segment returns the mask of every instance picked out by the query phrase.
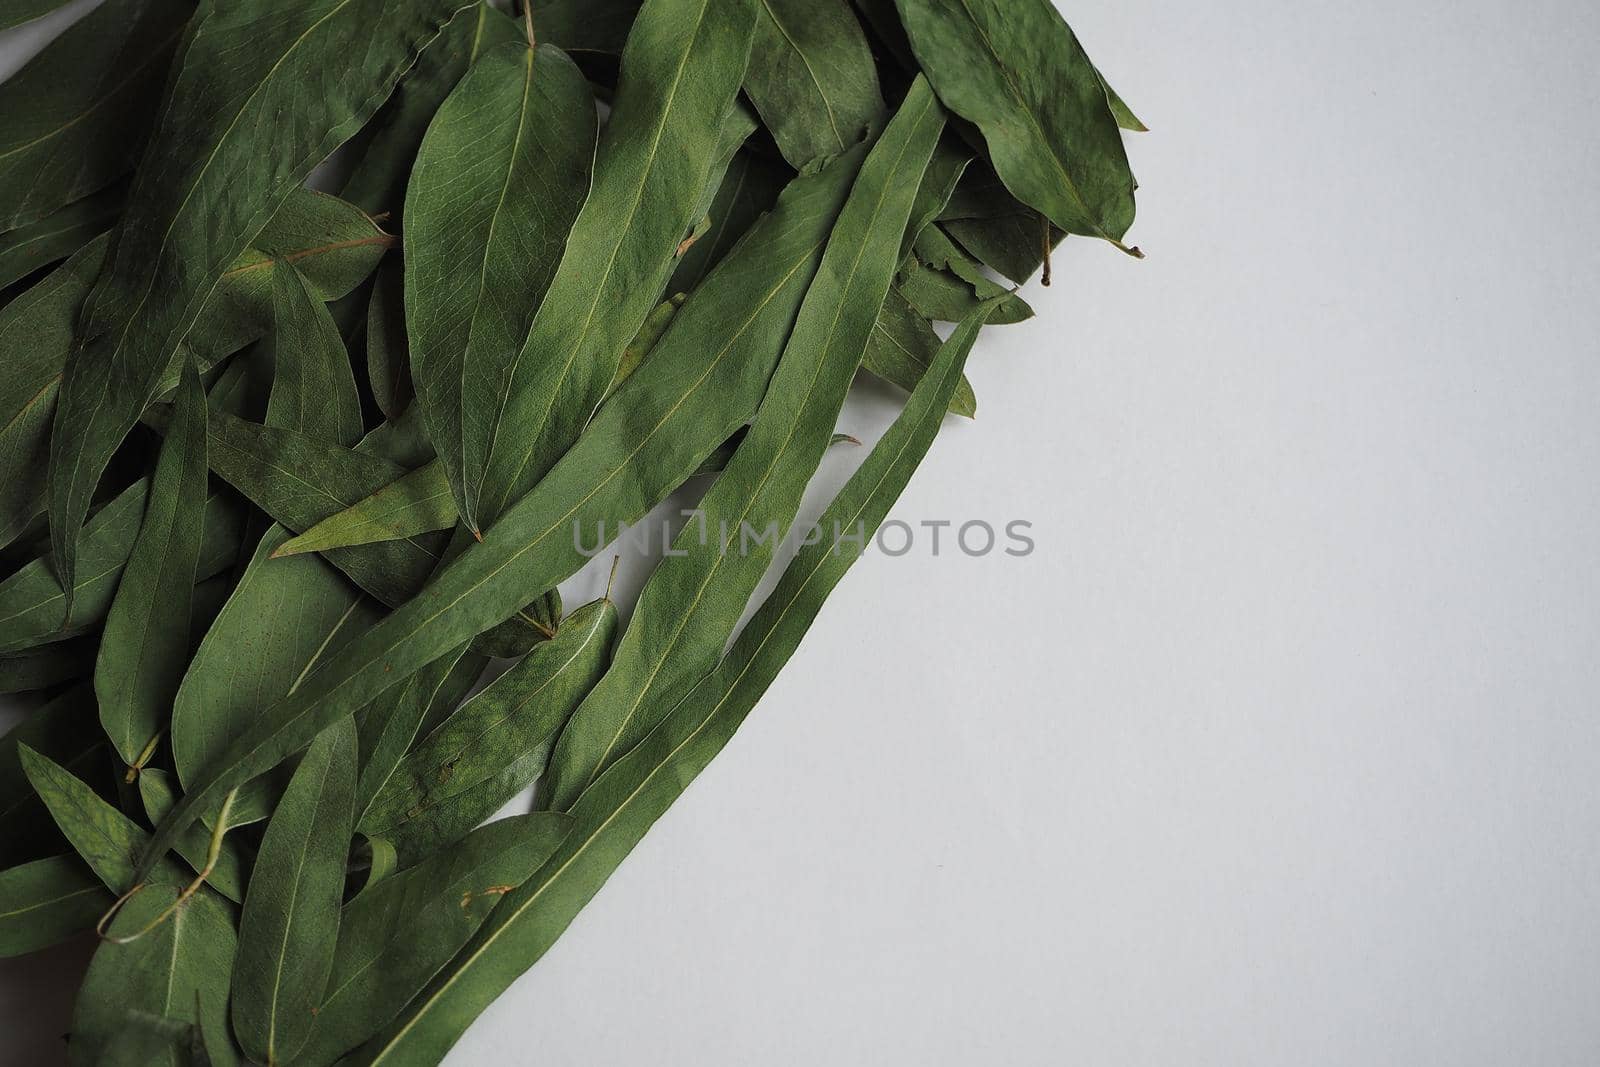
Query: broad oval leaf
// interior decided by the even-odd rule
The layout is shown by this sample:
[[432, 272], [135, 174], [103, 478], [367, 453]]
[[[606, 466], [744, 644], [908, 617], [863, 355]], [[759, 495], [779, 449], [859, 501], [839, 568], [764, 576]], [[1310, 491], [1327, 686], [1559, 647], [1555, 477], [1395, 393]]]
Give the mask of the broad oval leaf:
[[845, 151], [882, 123], [886, 110], [868, 41], [847, 0], [754, 0], [757, 18], [752, 58], [744, 87], [786, 159], [796, 170]]

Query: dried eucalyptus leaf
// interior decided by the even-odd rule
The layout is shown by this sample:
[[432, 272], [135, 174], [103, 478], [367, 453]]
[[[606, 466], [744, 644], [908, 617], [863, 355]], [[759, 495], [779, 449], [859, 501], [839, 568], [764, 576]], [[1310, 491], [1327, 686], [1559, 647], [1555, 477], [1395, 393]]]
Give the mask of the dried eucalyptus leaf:
[[395, 848], [401, 868], [413, 866], [433, 852], [453, 844], [491, 816], [543, 773], [560, 729], [606, 671], [618, 623], [616, 609], [608, 599], [575, 610], [555, 637], [541, 644], [477, 696], [466, 702], [414, 748], [375, 798], [359, 829], [368, 837], [382, 838]]
[[595, 782], [573, 809], [574, 826], [542, 868], [509, 893], [457, 955], [383, 1032], [358, 1053], [353, 1061], [370, 1067], [440, 1061], [468, 1026], [509, 985], [540, 958], [665, 810], [723, 747], [799, 645], [832, 589], [856, 560], [932, 444], [988, 307], [958, 328], [896, 422], [822, 516], [822, 529], [863, 533], [861, 543], [825, 538], [803, 549], [717, 669], [702, 681], [653, 732]]
[[470, 546], [434, 579], [427, 596], [403, 605], [233, 740], [228, 750], [157, 830], [160, 848], [230, 789], [272, 768], [303, 747], [339, 715], [353, 713], [387, 688], [392, 673], [413, 671], [517, 611], [528, 588], [552, 588], [588, 562], [583, 542], [605, 523], [635, 522], [685, 481], [714, 450], [748, 422], [756, 409], [864, 153], [858, 149], [789, 184], [775, 211], [764, 219], [691, 296], [654, 352], [600, 411], [580, 440], [541, 484], [489, 531], [483, 543]]
[[752, 56], [744, 87], [786, 160], [798, 170], [854, 146], [885, 120], [886, 109], [866, 37], [847, 0], [754, 0], [758, 16]]
[[189, 363], [180, 384], [174, 419], [153, 475], [141, 525], [106, 620], [95, 677], [100, 720], [115, 749], [130, 767], [142, 766], [159, 736], [167, 730], [172, 702], [185, 671], [191, 649], [189, 627], [203, 541], [207, 493], [206, 402], [197, 371]]
[[405, 289], [406, 322], [419, 401], [430, 436], [454, 487], [458, 509], [465, 510], [467, 485], [486, 465], [497, 413], [504, 407], [514, 361], [560, 261], [573, 223], [589, 191], [597, 128], [594, 100], [580, 71], [562, 51], [546, 44], [531, 50], [525, 42], [500, 45], [483, 54], [440, 108], [421, 146], [407, 196]]
[[0, 958], [12, 958], [52, 946], [92, 928], [114, 899], [90, 869], [75, 856], [56, 856], [0, 871]]
[[[0, 199], [0, 232], [38, 222], [77, 200], [104, 189], [132, 168], [143, 148], [157, 114], [167, 72], [195, 5], [191, 0], [107, 0], [51, 42], [18, 73], [0, 85]], [[0, 14], [0, 26], [12, 21]]]
[[1049, 0], [896, 0], [915, 55], [946, 107], [981, 130], [995, 169], [1011, 193], [1067, 232], [1101, 238], [1132, 253], [1121, 241], [1133, 223], [1135, 183], [1104, 85], [1070, 28]]
[[317, 1007], [333, 965], [350, 840], [357, 772], [356, 729], [348, 718], [328, 730], [312, 744], [290, 782], [266, 830], [240, 918], [238, 950], [234, 960], [232, 1018], [239, 1045], [249, 1058], [265, 1064], [291, 1063], [311, 1032]]
[[648, 0], [635, 21], [623, 54], [621, 81], [596, 153], [594, 186], [576, 220], [559, 267], [519, 355], [508, 368], [509, 384], [489, 426], [490, 453], [483, 469], [470, 472], [462, 520], [472, 530], [481, 534], [513, 503], [536, 484], [571, 445], [603, 399], [624, 349], [657, 303], [675, 265], [677, 246], [703, 212], [696, 210], [720, 150], [718, 131], [733, 104], [748, 61], [754, 17], [746, 0]]
[[701, 519], [690, 522], [644, 588], [612, 668], [565, 728], [539, 792], [552, 810], [568, 810], [596, 777], [637, 743], [718, 660], [799, 508], [803, 494], [831, 441], [838, 416], [895, 273], [901, 244], [920, 183], [944, 125], [944, 113], [926, 82], [919, 80], [870, 152], [837, 221], [815, 283], [811, 287], [752, 428], [700, 506]]
[[268, 223], [317, 164], [362, 127], [425, 47], [467, 0], [308, 0], [294, 5], [205, 4], [190, 27], [165, 98], [165, 112], [134, 182], [124, 219], [112, 235], [111, 253], [83, 312], [82, 343], [73, 349], [63, 376], [52, 435], [49, 495], [53, 551], [65, 586], [73, 586], [78, 536], [94, 491], [113, 453], [159, 392], [174, 355], [229, 266]]
[[43, 219], [0, 235], [0, 289], [9, 286], [35, 272], [67, 258], [111, 227], [120, 216], [127, 190], [119, 184], [58, 209]]

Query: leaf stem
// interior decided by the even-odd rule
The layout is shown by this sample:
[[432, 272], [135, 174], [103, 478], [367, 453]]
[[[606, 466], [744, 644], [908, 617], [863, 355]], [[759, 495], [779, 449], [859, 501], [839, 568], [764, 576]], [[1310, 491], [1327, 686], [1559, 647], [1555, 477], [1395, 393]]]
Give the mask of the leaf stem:
[[112, 916], [136, 893], [145, 887], [145, 882], [137, 885], [117, 901], [96, 927], [96, 931], [102, 940], [115, 945], [128, 945], [151, 933], [164, 923], [206, 883], [219, 860], [231, 810], [238, 792], [237, 788], [227, 793], [217, 817], [208, 848], [205, 864], [192, 881], [180, 892], [175, 900], [144, 927], [133, 934], [122, 937], [110, 937], [103, 929]]

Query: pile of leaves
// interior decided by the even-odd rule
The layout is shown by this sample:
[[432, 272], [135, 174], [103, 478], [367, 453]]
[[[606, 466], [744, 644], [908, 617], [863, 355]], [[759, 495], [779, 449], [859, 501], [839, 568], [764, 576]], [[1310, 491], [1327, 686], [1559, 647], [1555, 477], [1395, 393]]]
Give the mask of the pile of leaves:
[[[948, 414], [977, 410], [962, 368], [981, 328], [1031, 316], [1017, 292], [1068, 234], [1124, 246], [1135, 203], [1122, 130], [1140, 128], [1048, 0], [542, 0], [523, 10], [452, 0], [106, 0], [0, 87], [0, 689], [38, 705], [0, 744], [0, 954], [18, 956], [93, 930], [99, 941], [78, 998], [68, 1044], [73, 1064], [418, 1064], [438, 1062], [476, 1016], [542, 954], [752, 710], [907, 483]], [[595, 531], [634, 523], [698, 477], [702, 516], [653, 569], [625, 629], [609, 596], [567, 612], [555, 590], [588, 562]], [[790, 530], [860, 372], [905, 389], [905, 407], [816, 525], [822, 532], [781, 565], [775, 538], [704, 538], [704, 529]], [[0, 5], [0, 29], [43, 15], [61, 0]], [[746, 625], [739, 625], [770, 568], [782, 574]], [[532, 784], [531, 812], [489, 821]]]

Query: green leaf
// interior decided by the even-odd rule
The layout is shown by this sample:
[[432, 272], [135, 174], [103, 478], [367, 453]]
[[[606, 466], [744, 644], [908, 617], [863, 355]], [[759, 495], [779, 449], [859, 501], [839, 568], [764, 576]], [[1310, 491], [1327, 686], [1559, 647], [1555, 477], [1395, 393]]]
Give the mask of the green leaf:
[[613, 56], [621, 55], [628, 36], [641, 5], [641, 0], [533, 0], [533, 20], [538, 38], [571, 53], [589, 52]]
[[675, 265], [677, 245], [704, 213], [696, 210], [720, 153], [719, 130], [733, 104], [747, 65], [754, 18], [747, 0], [648, 0], [641, 9], [623, 54], [621, 80], [596, 153], [594, 186], [575, 222], [563, 258], [517, 359], [512, 363], [502, 405], [488, 414], [491, 449], [485, 469], [470, 471], [462, 520], [480, 534], [541, 478], [572, 444], [603, 398], [624, 349], [657, 303]]
[[920, 64], [948, 109], [980, 128], [995, 169], [1013, 195], [1070, 233], [1102, 238], [1133, 254], [1121, 241], [1134, 221], [1136, 186], [1102, 80], [1073, 33], [1050, 0], [897, 0], [903, 24]]
[[941, 224], [947, 233], [980, 262], [1002, 276], [1018, 284], [1024, 283], [1038, 271], [1045, 260], [1046, 241], [1052, 251], [1065, 236], [1037, 213], [1024, 209], [1022, 213], [986, 218], [952, 219]]
[[668, 288], [673, 294], [686, 294], [693, 291], [715, 265], [721, 261], [764, 212], [772, 209], [787, 180], [787, 176], [782, 165], [749, 151], [741, 151], [733, 157], [707, 210], [711, 227], [681, 256]]
[[533, 50], [525, 42], [500, 45], [484, 53], [441, 107], [422, 144], [408, 192], [406, 216], [406, 319], [418, 396], [430, 437], [445, 465], [461, 509], [469, 470], [474, 481], [486, 463], [496, 413], [503, 407], [512, 364], [560, 262], [573, 223], [589, 190], [597, 130], [595, 103], [582, 73], [562, 51], [546, 44]]
[[269, 425], [298, 431], [320, 441], [352, 447], [362, 436], [360, 402], [347, 351], [325, 303], [312, 294], [296, 266], [282, 262], [273, 270], [274, 352], [274, 376], [266, 420]]
[[417, 672], [382, 695], [357, 716], [359, 753], [361, 766], [354, 808], [356, 825], [361, 823], [373, 801], [411, 749], [435, 700], [440, 697], [459, 664], [468, 659], [466, 646], [462, 645]]
[[[108, 615], [125, 566], [133, 550], [145, 509], [149, 481], [143, 478], [118, 494], [91, 519], [85, 531], [70, 614], [66, 614], [66, 598], [47, 556], [32, 561], [0, 585], [0, 653], [13, 653], [93, 632]], [[238, 514], [229, 500], [215, 494], [207, 500], [198, 578], [205, 579], [232, 565], [239, 543]]]
[[593, 780], [653, 728], [718, 660], [799, 508], [805, 490], [830, 443], [838, 416], [896, 271], [901, 243], [920, 184], [946, 119], [927, 82], [919, 79], [867, 158], [840, 215], [823, 260], [751, 430], [685, 530], [644, 588], [611, 670], [575, 714], [563, 733], [540, 791], [554, 810], [568, 810]]
[[427, 129], [441, 105], [479, 55], [496, 45], [524, 39], [522, 30], [514, 20], [485, 3], [477, 3], [457, 14], [441, 35], [424, 49], [415, 65], [371, 123], [372, 136], [359, 161], [355, 163], [340, 195], [367, 211], [399, 214], [405, 202], [407, 184]]
[[102, 725], [116, 750], [130, 767], [142, 765], [157, 737], [167, 729], [171, 708], [191, 652], [189, 626], [203, 538], [207, 491], [206, 402], [197, 371], [189, 363], [180, 384], [175, 416], [154, 474], [140, 530], [108, 614], [94, 678]]
[[83, 313], [82, 337], [67, 362], [52, 432], [50, 481], [52, 547], [65, 585], [72, 586], [78, 537], [97, 483], [114, 452], [157, 394], [175, 355], [224, 273], [323, 159], [364, 125], [424, 47], [467, 0], [308, 0], [294, 5], [206, 4], [192, 23], [166, 95], [165, 113], [137, 174], [122, 223], [112, 234], [112, 252]]
[[[0, 312], [0, 361], [9, 371], [0, 381], [0, 544], [14, 539], [44, 508], [50, 431], [61, 374], [74, 340], [80, 310], [106, 258], [107, 238], [98, 238]], [[177, 383], [177, 369], [183, 359], [192, 359], [203, 373], [225, 357], [267, 333], [272, 325], [271, 295], [275, 262], [280, 258], [297, 264], [322, 299], [334, 299], [350, 291], [373, 269], [387, 247], [395, 241], [352, 205], [321, 194], [299, 189], [223, 277], [165, 380], [161, 391]]]
[[74, 773], [81, 766], [103, 767], [99, 750], [101, 744], [93, 688], [86, 684], [74, 687], [35, 710], [0, 738], [0, 869], [42, 858], [59, 850], [62, 840], [24, 772], [19, 751], [22, 744]]
[[786, 159], [796, 170], [844, 151], [882, 125], [886, 111], [873, 59], [864, 32], [846, 0], [754, 0], [758, 16], [752, 56], [744, 87]]
[[[293, 430], [250, 423], [216, 411], [210, 421], [208, 446], [212, 470], [289, 531], [308, 531], [321, 522], [353, 506], [403, 475], [403, 468], [378, 453], [379, 430], [361, 448], [351, 449], [323, 442]], [[325, 558], [369, 593], [388, 604], [400, 604], [415, 595], [439, 563], [443, 538], [409, 534], [403, 538], [344, 549], [331, 549]], [[273, 545], [279, 552], [289, 535]]]
[[66, 205], [109, 186], [136, 163], [155, 119], [167, 70], [194, 7], [192, 0], [108, 0], [57, 37], [18, 73], [0, 85], [0, 232], [38, 222]]
[[864, 152], [859, 149], [790, 184], [779, 204], [691, 296], [652, 355], [601, 409], [584, 435], [536, 489], [517, 504], [480, 544], [471, 545], [437, 575], [429, 590], [362, 635], [292, 695], [256, 717], [157, 830], [160, 847], [230, 789], [270, 769], [306, 745], [323, 727], [369, 703], [391, 683], [517, 612], [531, 589], [551, 589], [586, 564], [592, 540], [602, 525], [635, 522], [685, 481], [712, 452], [750, 419], [762, 395]]
[[0, 235], [0, 289], [8, 286], [47, 266], [67, 258], [112, 226], [120, 215], [127, 190], [119, 184], [58, 209], [43, 219]]
[[[199, 1022], [208, 1033], [215, 1026], [206, 1020], [225, 1018], [236, 938], [228, 907], [203, 888], [147, 933], [125, 943], [103, 942], [95, 953], [77, 997], [68, 1049], [73, 1067], [95, 1067], [105, 1061], [132, 1021], [144, 1015], [184, 1023]], [[179, 899], [177, 888], [154, 885], [132, 896], [119, 912], [109, 931], [109, 937], [126, 939], [144, 930]], [[157, 1059], [159, 1067], [182, 1067], [182, 1059]]]
[[948, 129], [936, 147], [928, 168], [924, 174], [904, 237], [901, 249], [901, 260], [910, 255], [917, 240], [947, 208], [972, 160], [971, 154], [959, 145], [955, 136]]
[[341, 649], [380, 617], [381, 612], [327, 562], [313, 555], [274, 560], [272, 552], [289, 534], [275, 526], [262, 540], [237, 587], [196, 652], [181, 685], [173, 708], [172, 750], [179, 777], [191, 796], [196, 783], [204, 780], [235, 735], [245, 730], [277, 701], [294, 691], [314, 669], [341, 656]]
[[962, 253], [936, 225], [925, 230], [917, 239], [913, 256], [903, 264], [896, 283], [898, 293], [924, 317], [933, 321], [960, 322], [986, 300], [1001, 298], [990, 320], [996, 324], [1013, 324], [1033, 317], [1033, 310], [1026, 302], [983, 275], [977, 263]]
[[238, 951], [234, 962], [232, 1016], [236, 1035], [246, 1056], [265, 1064], [291, 1063], [311, 1031], [313, 1016], [331, 971], [338, 934], [357, 774], [356, 731], [352, 720], [347, 719], [326, 731], [307, 751], [266, 830], [241, 915]]
[[653, 310], [634, 339], [626, 348], [608, 391], [608, 395], [613, 392], [636, 371], [638, 367], [666, 333], [678, 311], [687, 300], [687, 295], [680, 293], [664, 301]]
[[423, 467], [404, 475], [353, 505], [316, 524], [278, 549], [279, 556], [331, 550], [413, 537], [429, 532], [454, 528], [458, 515], [443, 461], [436, 460]]
[[11, 29], [41, 17], [64, 6], [69, 0], [10, 0], [0, 11], [0, 31]]
[[[66, 839], [111, 892], [124, 894], [140, 880], [134, 866], [150, 840], [146, 831], [98, 796], [86, 783], [24, 744], [18, 750], [25, 773]], [[188, 881], [175, 866], [163, 858], [150, 880], [163, 884], [181, 886]]]
[[[647, 738], [598, 779], [573, 809], [574, 826], [544, 866], [505, 898], [452, 961], [354, 1061], [369, 1066], [438, 1062], [475, 1018], [545, 952], [653, 824], [729, 740], [795, 650], [833, 588], [859, 556], [931, 445], [987, 308], [958, 328], [894, 425], [831, 504], [818, 524], [825, 536], [802, 550], [724, 659]], [[860, 541], [834, 538], [833, 531], [862, 535]]]
[[458, 844], [360, 894], [344, 909], [333, 971], [317, 1014], [311, 1038], [299, 1059], [308, 1067], [328, 1064], [378, 1033], [462, 946], [503, 894], [538, 870], [570, 828], [571, 819], [555, 813], [538, 813], [499, 820], [471, 833]]
[[[236, 840], [224, 837], [205, 883], [234, 904], [243, 901], [250, 862], [246, 854]], [[168, 774], [160, 769], [146, 768], [139, 774], [138, 783], [140, 798], [150, 819], [158, 823], [177, 802], [177, 792]], [[212, 835], [210, 828], [196, 822], [177, 843], [174, 849], [196, 873], [204, 871], [211, 859]]]
[[91, 675], [98, 650], [98, 639], [92, 637], [51, 644], [45, 647], [0, 656], [0, 695], [34, 692], [81, 680]]
[[518, 664], [461, 707], [418, 744], [379, 793], [359, 828], [365, 836], [386, 839], [395, 849], [402, 867], [412, 866], [427, 855], [460, 839], [506, 804], [543, 773], [559, 731], [606, 671], [617, 626], [616, 608], [607, 599], [578, 608], [553, 638], [537, 647]]
[[15, 652], [52, 639], [86, 633], [106, 615], [142, 522], [150, 482], [142, 478], [119, 494], [90, 521], [84, 535], [72, 615], [66, 615], [66, 599], [46, 557], [30, 563], [0, 585], [0, 651]]
[[[908, 391], [914, 389], [932, 363], [942, 343], [929, 322], [914, 308], [898, 290], [891, 289], [882, 307], [863, 361], [863, 367], [878, 377]], [[977, 402], [970, 382], [964, 376], [952, 397], [950, 412], [968, 418], [976, 418]]]
[[114, 900], [93, 873], [75, 856], [56, 856], [0, 871], [0, 958], [12, 958], [55, 945], [91, 928]]
[[400, 257], [391, 257], [380, 267], [375, 279], [368, 307], [367, 328], [367, 362], [368, 378], [376, 405], [388, 419], [398, 418], [408, 407], [414, 397], [409, 348], [405, 327], [403, 267]]

